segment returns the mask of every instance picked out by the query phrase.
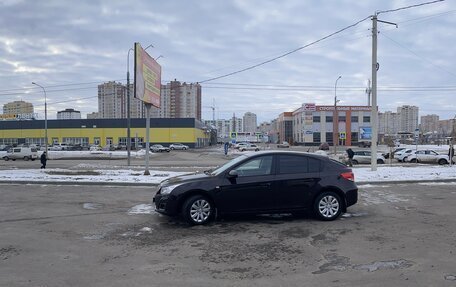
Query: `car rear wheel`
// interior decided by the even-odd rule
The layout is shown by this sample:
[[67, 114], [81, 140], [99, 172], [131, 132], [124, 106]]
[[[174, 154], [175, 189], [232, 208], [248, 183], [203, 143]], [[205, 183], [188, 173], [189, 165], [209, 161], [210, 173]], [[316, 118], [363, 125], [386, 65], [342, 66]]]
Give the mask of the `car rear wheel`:
[[384, 161], [382, 159], [378, 159], [377, 162], [377, 164], [384, 164]]
[[202, 225], [207, 223], [213, 218], [214, 209], [211, 202], [205, 197], [201, 195], [197, 195], [191, 197], [184, 202], [182, 209], [182, 214], [185, 221], [186, 221], [191, 225]]
[[444, 159], [440, 159], [438, 162], [439, 165], [449, 164], [447, 163], [449, 162]]
[[411, 159], [410, 162], [413, 163], [417, 163], [417, 159]]
[[342, 211], [342, 203], [340, 197], [336, 193], [332, 192], [324, 192], [318, 196], [315, 201], [314, 206], [314, 210], [317, 216], [320, 220], [329, 221], [334, 220], [339, 217]]
[[28, 156], [24, 156], [24, 161], [28, 161], [29, 159], [29, 157]]
[[358, 161], [356, 160], [352, 160], [352, 164], [355, 165], [359, 164], [358, 163]]

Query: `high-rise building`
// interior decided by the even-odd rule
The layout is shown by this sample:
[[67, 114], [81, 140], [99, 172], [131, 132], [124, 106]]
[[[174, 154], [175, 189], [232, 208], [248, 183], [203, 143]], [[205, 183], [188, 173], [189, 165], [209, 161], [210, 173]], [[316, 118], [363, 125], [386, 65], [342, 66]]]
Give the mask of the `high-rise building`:
[[15, 101], [7, 103], [3, 105], [3, 114], [30, 114], [34, 113], [33, 103], [26, 102], [21, 100], [22, 101]]
[[256, 114], [250, 112], [246, 112], [243, 117], [243, 122], [244, 128], [243, 126], [244, 132], [249, 132], [252, 134], [254, 134], [256, 132], [257, 128], [257, 118]]
[[434, 114], [430, 115], [421, 116], [420, 127], [420, 129], [422, 133], [432, 132], [437, 132], [439, 128], [439, 116]]
[[400, 130], [400, 114], [389, 111], [387, 111], [383, 113], [380, 112], [378, 115], [379, 130], [379, 134], [392, 135], [397, 134]]
[[65, 109], [65, 110], [57, 112], [57, 119], [63, 120], [68, 119], [81, 119], [81, 115], [80, 111], [77, 111], [73, 109]]
[[195, 118], [201, 121], [201, 87], [199, 84], [191, 83], [182, 83], [176, 80], [175, 80], [161, 86], [161, 99], [160, 108], [152, 108], [151, 117], [168, 118]]
[[[112, 82], [108, 82], [98, 86], [98, 118], [127, 118], [127, 94], [126, 87], [120, 83]], [[144, 112], [144, 106], [143, 102], [135, 98], [134, 97], [133, 89], [133, 85], [130, 85], [130, 118], [143, 118], [145, 113]]]
[[400, 114], [400, 120], [399, 131], [402, 132], [414, 132], [418, 127], [418, 120], [419, 108], [416, 106], [405, 105], [397, 108], [397, 113]]

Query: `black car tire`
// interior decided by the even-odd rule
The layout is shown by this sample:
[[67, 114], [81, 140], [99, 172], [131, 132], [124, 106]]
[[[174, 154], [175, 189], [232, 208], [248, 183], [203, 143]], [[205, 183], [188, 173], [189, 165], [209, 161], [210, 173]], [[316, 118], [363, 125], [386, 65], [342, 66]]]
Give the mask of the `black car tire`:
[[448, 164], [448, 162], [444, 159], [440, 159], [438, 162], [439, 166], [440, 165]]
[[384, 161], [381, 159], [377, 159], [377, 164], [384, 164]]
[[328, 191], [320, 194], [316, 199], [314, 203], [314, 211], [318, 219], [325, 221], [331, 221], [337, 219], [340, 215], [342, 211], [342, 202], [340, 197], [334, 192]]
[[356, 160], [352, 160], [352, 164], [355, 165], [359, 164], [358, 163], [358, 161]]
[[5, 156], [3, 159], [6, 161], [9, 161], [9, 157]]
[[188, 148], [184, 147], [183, 146], [183, 150], [186, 150]]
[[191, 197], [186, 200], [182, 207], [182, 215], [184, 220], [191, 225], [202, 225], [208, 223], [212, 219], [214, 212], [214, 208], [210, 200], [209, 200], [204, 196], [200, 195], [196, 195]]
[[172, 150], [174, 150], [174, 147], [169, 148]]
[[29, 157], [28, 156], [24, 156], [23, 160], [24, 158], [24, 161], [28, 161], [29, 159]]
[[411, 159], [410, 162], [413, 163], [417, 163], [417, 159]]

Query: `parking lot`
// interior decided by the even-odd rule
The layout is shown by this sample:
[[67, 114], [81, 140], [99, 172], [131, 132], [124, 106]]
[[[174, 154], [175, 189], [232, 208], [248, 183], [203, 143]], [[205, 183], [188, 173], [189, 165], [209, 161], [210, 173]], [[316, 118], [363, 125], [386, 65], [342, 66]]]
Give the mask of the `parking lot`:
[[323, 286], [453, 286], [456, 282], [455, 254], [456, 250], [455, 229], [456, 183], [429, 183], [408, 185], [360, 185], [360, 201], [341, 218], [333, 222], [320, 222], [311, 217], [295, 218], [289, 215], [225, 218], [207, 226], [189, 227], [180, 222], [153, 212], [149, 207], [154, 192], [153, 188], [139, 187], [30, 185], [0, 185], [0, 286], [305, 286], [315, 284]]

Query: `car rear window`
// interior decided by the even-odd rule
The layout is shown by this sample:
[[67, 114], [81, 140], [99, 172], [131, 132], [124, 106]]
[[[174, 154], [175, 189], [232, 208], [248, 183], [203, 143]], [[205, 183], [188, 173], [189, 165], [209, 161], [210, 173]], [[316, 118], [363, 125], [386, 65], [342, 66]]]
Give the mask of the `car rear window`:
[[299, 173], [320, 172], [321, 164], [320, 160], [305, 156], [283, 155], [279, 155], [279, 169], [278, 174], [294, 174]]

